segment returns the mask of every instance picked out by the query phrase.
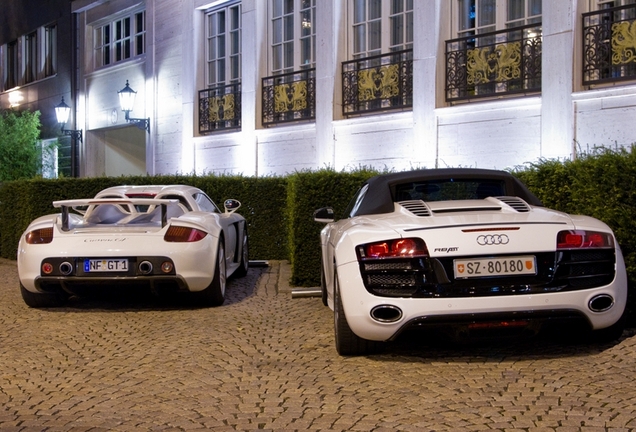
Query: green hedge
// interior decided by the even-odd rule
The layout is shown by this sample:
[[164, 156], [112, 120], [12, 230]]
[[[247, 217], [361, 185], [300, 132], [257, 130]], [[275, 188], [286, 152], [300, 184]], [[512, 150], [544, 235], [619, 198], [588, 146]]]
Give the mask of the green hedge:
[[636, 280], [636, 153], [633, 148], [615, 150], [607, 149], [598, 149], [592, 153], [586, 154], [573, 161], [541, 161], [515, 173], [543, 202], [546, 207], [574, 214], [588, 215], [600, 219], [609, 225], [614, 231], [625, 258], [630, 285]]
[[252, 259], [287, 259], [289, 255], [287, 248], [287, 226], [285, 214], [287, 179], [278, 177], [253, 178], [240, 176], [176, 176], [170, 176], [66, 179], [52, 180], [40, 179], [6, 182], [0, 186], [0, 256], [4, 258], [15, 259], [19, 237], [31, 220], [43, 215], [58, 212], [52, 206], [52, 201], [67, 199], [92, 197], [99, 191], [108, 187], [124, 184], [134, 185], [149, 184], [188, 184], [201, 188], [221, 207], [225, 199], [232, 198], [241, 201], [242, 207], [237, 211], [247, 219], [250, 236], [250, 254]]
[[[316, 171], [296, 172], [286, 177], [202, 176], [167, 176], [44, 180], [40, 179], [9, 182], [0, 185], [0, 257], [15, 259], [18, 238], [30, 221], [41, 215], [55, 212], [50, 203], [54, 200], [94, 196], [101, 189], [120, 184], [190, 184], [204, 190], [220, 206], [226, 198], [236, 198], [244, 204], [238, 212], [247, 218], [250, 235], [250, 251], [252, 259], [290, 260], [292, 269], [291, 284], [299, 286], [317, 286], [320, 280], [320, 261], [319, 234], [324, 225], [313, 221], [313, 212], [320, 207], [332, 206], [337, 216], [342, 215], [354, 193], [365, 179], [379, 173], [371, 169], [361, 168], [356, 171], [345, 173], [327, 169]], [[574, 214], [585, 214], [601, 219], [613, 228], [624, 254], [631, 286], [636, 277], [636, 153], [631, 149], [601, 150], [583, 156], [574, 161], [543, 160], [513, 171], [548, 207]]]
[[289, 217], [288, 231], [290, 235], [289, 240], [290, 261], [292, 269], [291, 284], [301, 286], [317, 286], [320, 281], [320, 247], [319, 234], [324, 225], [313, 221], [313, 214], [316, 209], [329, 206], [333, 208], [337, 218], [342, 216], [349, 202], [364, 180], [378, 173], [369, 169], [362, 168], [350, 173], [338, 172], [331, 170], [323, 170], [315, 172], [299, 172], [288, 176], [288, 186], [287, 205]]

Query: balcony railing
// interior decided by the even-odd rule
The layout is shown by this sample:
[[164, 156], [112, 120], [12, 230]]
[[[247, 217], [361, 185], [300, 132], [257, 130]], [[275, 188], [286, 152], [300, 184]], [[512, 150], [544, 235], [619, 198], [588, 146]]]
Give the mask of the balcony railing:
[[205, 134], [221, 130], [240, 128], [241, 124], [241, 88], [240, 83], [236, 83], [207, 89], [199, 91], [199, 134]]
[[315, 68], [262, 78], [262, 122], [265, 127], [280, 123], [309, 120], [315, 119]]
[[606, 9], [590, 13], [583, 14], [583, 84], [587, 85], [636, 79], [636, 4]]
[[343, 62], [342, 69], [343, 115], [348, 116], [379, 111], [412, 108], [413, 70], [412, 49]]
[[540, 24], [531, 25], [450, 40], [446, 42], [446, 101], [454, 101], [499, 96], [509, 94], [539, 92], [541, 88], [541, 59], [542, 37]]

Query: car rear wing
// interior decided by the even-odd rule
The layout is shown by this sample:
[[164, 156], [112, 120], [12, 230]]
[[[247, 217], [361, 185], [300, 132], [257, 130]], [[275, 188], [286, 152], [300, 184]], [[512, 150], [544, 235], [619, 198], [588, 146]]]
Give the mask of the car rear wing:
[[167, 223], [167, 210], [169, 205], [178, 205], [179, 201], [174, 199], [135, 198], [94, 198], [90, 199], [82, 199], [55, 201], [52, 203], [53, 207], [61, 209], [62, 231], [69, 231], [69, 209], [77, 207], [84, 207], [109, 204], [113, 205], [126, 206], [134, 213], [136, 205], [159, 206], [161, 209], [161, 226], [164, 227]]

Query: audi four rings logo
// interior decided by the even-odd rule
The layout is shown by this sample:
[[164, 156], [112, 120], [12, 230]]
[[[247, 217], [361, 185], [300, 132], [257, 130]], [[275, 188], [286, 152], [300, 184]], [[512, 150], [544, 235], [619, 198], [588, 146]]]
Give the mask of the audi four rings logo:
[[509, 243], [509, 239], [507, 235], [503, 234], [497, 234], [493, 235], [480, 235], [477, 239], [477, 243], [480, 245], [504, 245]]

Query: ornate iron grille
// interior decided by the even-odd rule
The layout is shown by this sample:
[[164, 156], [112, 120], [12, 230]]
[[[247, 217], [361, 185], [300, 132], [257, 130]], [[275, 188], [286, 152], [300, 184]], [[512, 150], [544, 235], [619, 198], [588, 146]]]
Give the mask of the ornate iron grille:
[[315, 68], [262, 78], [262, 122], [264, 126], [268, 126], [279, 123], [307, 120], [313, 120], [315, 116]]
[[633, 79], [636, 77], [636, 4], [606, 9], [590, 13], [583, 14], [583, 84], [587, 85]]
[[446, 42], [446, 101], [453, 101], [498, 96], [508, 94], [537, 92], [541, 91], [541, 67], [542, 35], [540, 26], [534, 25], [525, 26], [450, 40]]
[[236, 128], [240, 128], [241, 124], [241, 87], [239, 83], [211, 88], [199, 91], [199, 134], [205, 134], [221, 130]]
[[412, 49], [400, 51], [343, 62], [342, 67], [343, 114], [347, 116], [373, 112], [408, 108], [412, 107], [412, 84], [413, 70]]

